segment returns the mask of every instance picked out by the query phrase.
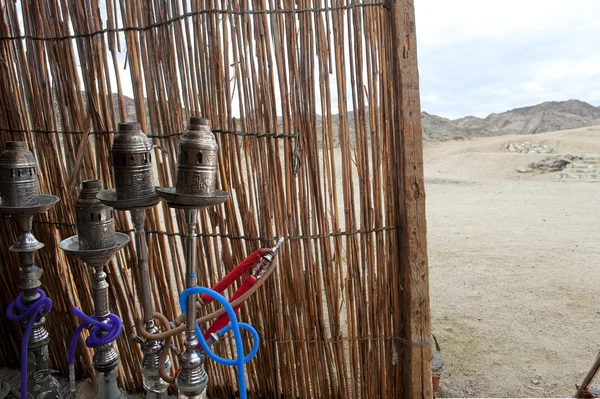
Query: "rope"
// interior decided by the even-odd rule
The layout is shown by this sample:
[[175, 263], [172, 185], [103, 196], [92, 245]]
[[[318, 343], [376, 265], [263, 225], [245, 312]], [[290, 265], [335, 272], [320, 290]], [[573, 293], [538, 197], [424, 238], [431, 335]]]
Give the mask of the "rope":
[[[27, 399], [27, 377], [28, 355], [28, 348], [29, 338], [35, 322], [39, 316], [42, 317], [50, 312], [52, 305], [51, 299], [47, 297], [43, 290], [37, 289], [36, 291], [39, 297], [36, 301], [27, 305], [23, 304], [23, 297], [24, 293], [20, 293], [16, 299], [7, 307], [6, 314], [7, 318], [12, 321], [18, 321], [27, 320], [26, 325], [21, 343], [21, 380], [20, 395], [21, 399]], [[14, 312], [16, 308], [18, 314]]]
[[6, 36], [0, 37], [0, 41], [6, 41], [23, 40], [25, 39], [39, 41], [58, 41], [82, 38], [88, 38], [107, 33], [132, 32], [142, 32], [147, 30], [166, 26], [184, 19], [190, 17], [206, 14], [224, 14], [240, 16], [247, 15], [274, 14], [298, 14], [310, 12], [326, 12], [346, 10], [357, 8], [374, 7], [379, 7], [388, 8], [384, 2], [376, 3], [356, 3], [340, 6], [316, 8], [257, 10], [247, 10], [237, 11], [230, 9], [207, 9], [190, 12], [174, 17], [164, 21], [155, 23], [142, 27], [107, 28], [87, 33], [51, 37], [30, 35], [10, 36]]

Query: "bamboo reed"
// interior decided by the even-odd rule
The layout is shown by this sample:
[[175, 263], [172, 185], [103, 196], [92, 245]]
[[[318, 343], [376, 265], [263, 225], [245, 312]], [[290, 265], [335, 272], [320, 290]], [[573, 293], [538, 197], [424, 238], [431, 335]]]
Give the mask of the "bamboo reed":
[[[412, 10], [412, 2], [326, 0], [186, 1], [49, 0], [9, 2], [0, 2], [0, 147], [8, 140], [27, 140], [39, 161], [41, 191], [61, 196], [61, 204], [34, 224], [34, 232], [46, 245], [36, 260], [45, 272], [41, 279], [55, 306], [46, 323], [52, 336], [50, 351], [52, 364], [65, 375], [68, 339], [79, 321], [69, 313], [72, 305], [91, 310], [90, 270], [56, 249], [61, 239], [74, 234], [73, 206], [78, 185], [86, 178], [101, 178], [112, 188], [109, 152], [117, 122], [136, 119], [154, 139], [157, 185], [174, 186], [177, 141], [191, 115], [209, 117], [221, 147], [217, 186], [231, 193], [231, 199], [221, 207], [200, 213], [199, 285], [211, 286], [256, 248], [269, 246], [279, 234], [290, 238], [280, 251], [278, 271], [240, 312], [240, 318], [257, 326], [263, 343], [256, 359], [248, 365], [248, 388], [258, 396], [366, 398], [399, 396], [404, 366], [395, 364], [402, 350], [393, 340], [404, 329], [401, 318], [402, 296], [400, 227], [406, 223], [400, 188], [403, 145], [421, 145], [399, 136], [403, 118], [398, 112], [404, 88], [396, 85], [402, 71], [395, 62], [398, 32], [415, 31], [410, 18], [396, 18], [397, 9]], [[146, 226], [155, 309], [173, 319], [179, 314], [178, 295], [183, 289], [182, 214], [161, 204], [147, 214]], [[107, 267], [112, 310], [124, 320], [124, 332], [117, 342], [120, 353], [119, 384], [128, 390], [141, 390], [139, 346], [129, 339], [140, 311], [135, 302], [135, 250], [130, 245]], [[0, 253], [4, 255], [1, 308], [17, 294], [17, 259], [7, 251], [16, 229], [6, 218], [0, 228], [8, 239], [0, 241]], [[0, 365], [17, 366], [20, 327], [5, 320], [2, 311], [0, 323]], [[207, 363], [211, 396], [232, 397], [237, 387], [234, 370]], [[91, 354], [81, 339], [78, 346], [77, 369], [80, 377], [91, 374]], [[117, 228], [129, 232], [131, 224], [125, 213], [116, 215]], [[234, 345], [227, 339], [218, 349], [221, 355], [233, 357]], [[181, 346], [182, 337], [176, 336], [173, 344]]]

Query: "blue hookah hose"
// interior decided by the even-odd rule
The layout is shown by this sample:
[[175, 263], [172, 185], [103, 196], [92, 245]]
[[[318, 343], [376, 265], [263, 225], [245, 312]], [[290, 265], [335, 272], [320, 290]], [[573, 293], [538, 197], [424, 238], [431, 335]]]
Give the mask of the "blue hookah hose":
[[77, 328], [73, 336], [69, 347], [68, 358], [69, 366], [70, 388], [72, 392], [75, 391], [75, 378], [74, 367], [76, 346], [80, 335], [85, 328], [89, 328], [90, 334], [85, 342], [86, 346], [91, 349], [97, 348], [111, 343], [120, 335], [123, 326], [120, 318], [113, 313], [109, 313], [105, 321], [98, 321], [96, 316], [88, 316], [76, 307], [72, 307], [72, 312], [78, 317], [83, 320]]
[[[191, 295], [198, 294], [207, 295], [213, 298], [221, 304], [225, 309], [232, 323], [220, 330], [221, 335], [233, 330], [236, 347], [237, 359], [229, 359], [221, 357], [211, 351], [198, 325], [196, 323], [196, 333], [201, 347], [205, 354], [212, 360], [222, 365], [231, 366], [237, 366], [238, 382], [240, 395], [240, 399], [246, 399], [246, 385], [244, 371], [244, 365], [250, 361], [257, 353], [259, 348], [260, 342], [259, 336], [255, 328], [246, 323], [238, 322], [233, 308], [225, 297], [213, 290], [202, 287], [193, 287], [185, 290], [180, 296], [180, 306], [184, 314], [186, 313], [186, 300]], [[246, 356], [243, 355], [244, 351], [241, 333], [242, 329], [250, 332], [253, 338], [253, 345], [250, 353]]]
[[[22, 300], [24, 293], [20, 293], [16, 299], [7, 307], [6, 314], [7, 318], [12, 321], [19, 321], [27, 319], [27, 321], [21, 344], [21, 380], [20, 395], [21, 399], [27, 399], [27, 377], [28, 355], [27, 351], [28, 347], [29, 338], [34, 325], [37, 318], [40, 313], [44, 315], [50, 312], [52, 306], [52, 302], [50, 298], [46, 296], [45, 292], [38, 288], [36, 291], [40, 297], [34, 302], [26, 306]], [[19, 314], [15, 314], [14, 309], [19, 310]]]

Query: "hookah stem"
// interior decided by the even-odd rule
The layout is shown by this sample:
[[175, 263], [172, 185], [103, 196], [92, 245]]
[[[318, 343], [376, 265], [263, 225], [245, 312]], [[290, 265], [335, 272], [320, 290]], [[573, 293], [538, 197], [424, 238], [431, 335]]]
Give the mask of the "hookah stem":
[[[186, 288], [192, 288], [197, 286], [197, 274], [196, 270], [197, 250], [197, 240], [196, 227], [198, 211], [197, 209], [186, 209], [185, 213], [187, 232], [186, 271]], [[191, 344], [192, 342], [197, 340], [196, 333], [196, 294], [189, 296], [186, 300], [186, 304], [188, 311], [186, 315], [186, 341]], [[197, 341], [194, 345], [197, 345]]]
[[106, 278], [106, 274], [104, 271], [104, 265], [97, 265], [93, 265], [95, 271], [93, 277], [94, 282], [93, 285], [94, 314], [99, 322], [104, 322], [108, 317], [109, 313], [108, 285]]
[[146, 329], [151, 329], [154, 325], [154, 320], [152, 308], [152, 294], [150, 284], [150, 276], [148, 262], [148, 251], [144, 225], [145, 219], [145, 208], [137, 208], [130, 211], [135, 227], [135, 242], [138, 260], [139, 282], [139, 287], [140, 291], [143, 316], [143, 320], [145, 324]]
[[[37, 288], [39, 281], [33, 274], [35, 255], [35, 250], [18, 253], [22, 271], [21, 284], [25, 281], [37, 280], [37, 284], [33, 284], [27, 288], [23, 288], [23, 292], [19, 296], [16, 301], [11, 304], [7, 310], [7, 315], [9, 319], [22, 322], [24, 329], [21, 345], [21, 398], [27, 398], [27, 392], [29, 345], [31, 335], [35, 328], [35, 323], [41, 320], [50, 310], [52, 306], [52, 302], [41, 289]], [[22, 214], [14, 216], [21, 236], [32, 231], [33, 214]], [[20, 313], [20, 317], [15, 317], [12, 312], [13, 303]], [[37, 364], [42, 369], [47, 368], [47, 364]]]

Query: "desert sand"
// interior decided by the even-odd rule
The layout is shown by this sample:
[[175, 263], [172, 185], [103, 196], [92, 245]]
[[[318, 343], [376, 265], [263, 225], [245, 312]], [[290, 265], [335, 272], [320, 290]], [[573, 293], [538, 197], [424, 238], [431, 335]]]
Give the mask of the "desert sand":
[[424, 157], [426, 185], [432, 328], [440, 344], [445, 365], [441, 380], [440, 397], [567, 397], [572, 395], [591, 365], [600, 347], [600, 301], [596, 296], [600, 279], [600, 183], [558, 179], [554, 173], [540, 175], [520, 174], [515, 169], [548, 156], [510, 153], [504, 148], [508, 142], [526, 142], [547, 144], [560, 154], [600, 153], [600, 126], [573, 130], [522, 136], [514, 135], [424, 144]]

